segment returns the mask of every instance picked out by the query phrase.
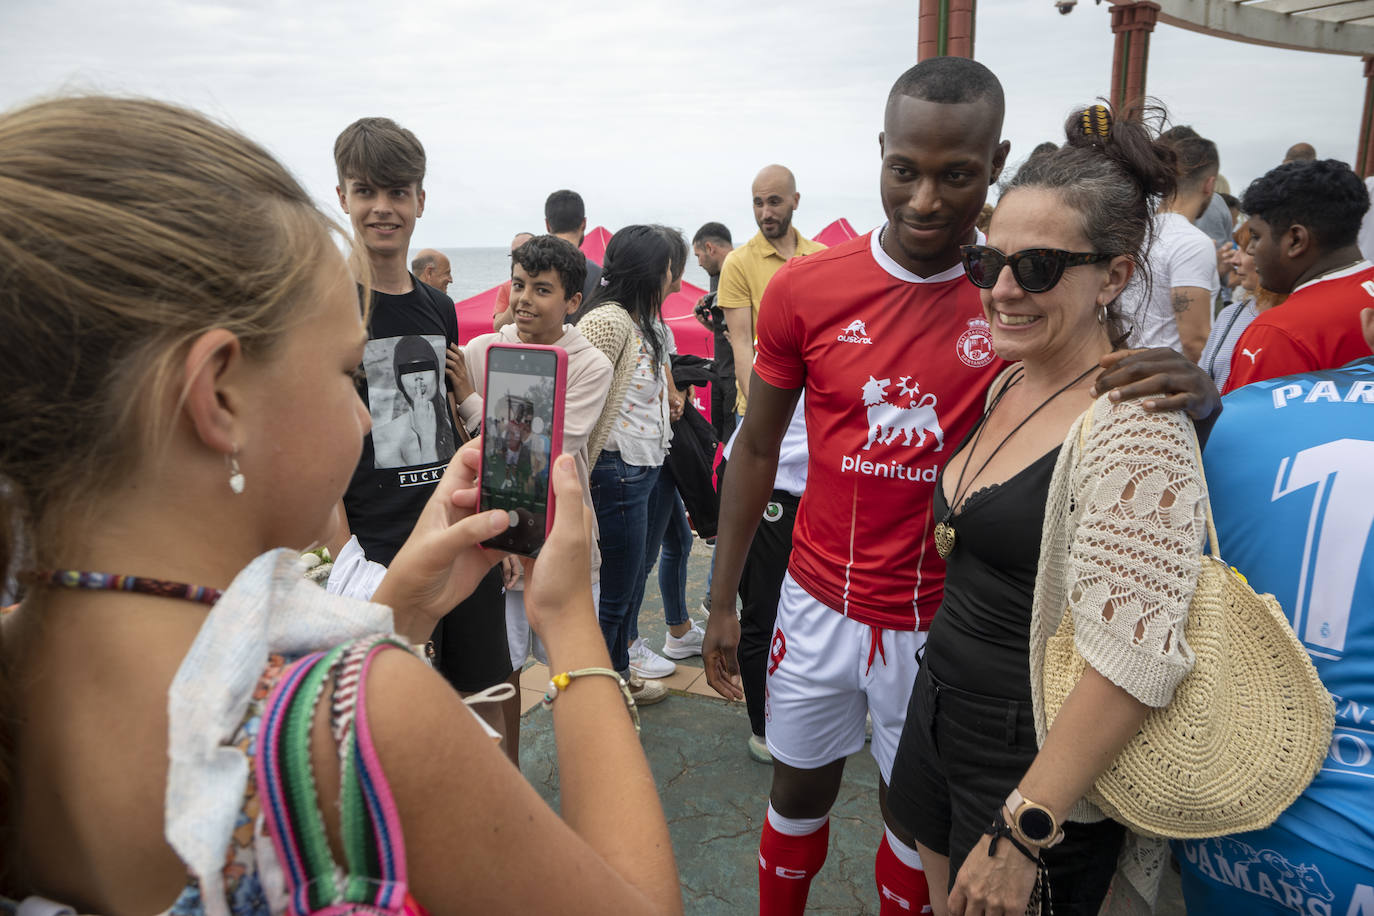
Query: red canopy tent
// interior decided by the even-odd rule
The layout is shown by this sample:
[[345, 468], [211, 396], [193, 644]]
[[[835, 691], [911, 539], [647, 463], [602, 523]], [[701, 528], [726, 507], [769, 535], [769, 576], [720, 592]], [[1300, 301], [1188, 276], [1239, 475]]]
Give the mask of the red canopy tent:
[[598, 226], [587, 233], [581, 246], [583, 253], [599, 265], [604, 264], [605, 250], [612, 236], [611, 232], [604, 227]]
[[829, 224], [814, 236], [814, 240], [827, 246], [832, 247], [859, 235], [846, 218], [840, 218]]
[[465, 343], [475, 337], [492, 331], [495, 303], [502, 284], [498, 285], [455, 304], [460, 342]]

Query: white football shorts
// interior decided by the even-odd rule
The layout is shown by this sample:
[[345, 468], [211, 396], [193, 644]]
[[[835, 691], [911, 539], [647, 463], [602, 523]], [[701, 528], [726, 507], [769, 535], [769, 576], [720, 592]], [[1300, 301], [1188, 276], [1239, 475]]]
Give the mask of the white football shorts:
[[812, 770], [859, 751], [864, 744], [866, 713], [872, 715], [872, 751], [884, 781], [888, 783], [918, 667], [917, 653], [925, 643], [926, 632], [885, 629], [853, 620], [819, 602], [796, 583], [789, 573], [784, 578], [768, 659], [765, 706], [766, 738], [770, 753], [785, 765]]

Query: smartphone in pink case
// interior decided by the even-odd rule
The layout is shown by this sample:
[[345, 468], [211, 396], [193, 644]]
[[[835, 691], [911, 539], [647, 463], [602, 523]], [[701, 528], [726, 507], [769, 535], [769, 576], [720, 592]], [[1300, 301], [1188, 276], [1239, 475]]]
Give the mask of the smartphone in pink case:
[[554, 345], [493, 344], [486, 350], [479, 499], [479, 510], [503, 509], [515, 513], [518, 520], [513, 527], [483, 542], [484, 546], [530, 557], [538, 555], [552, 526], [555, 508], [550, 479], [552, 461], [562, 453], [563, 423], [567, 368], [567, 352]]

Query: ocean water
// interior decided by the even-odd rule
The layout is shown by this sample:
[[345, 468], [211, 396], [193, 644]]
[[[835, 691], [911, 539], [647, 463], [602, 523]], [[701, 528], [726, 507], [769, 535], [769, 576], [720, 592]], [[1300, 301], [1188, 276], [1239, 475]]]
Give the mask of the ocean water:
[[[453, 281], [448, 290], [449, 297], [458, 302], [491, 288], [510, 278], [509, 248], [503, 247], [469, 248], [438, 248], [450, 259]], [[689, 255], [683, 280], [705, 289], [709, 289], [709, 278], [697, 264], [695, 257]], [[411, 251], [410, 257], [414, 257], [415, 251]]]
[[458, 302], [491, 288], [510, 278], [509, 247], [491, 247], [487, 248], [438, 248], [450, 259], [453, 281], [447, 292], [450, 298]]

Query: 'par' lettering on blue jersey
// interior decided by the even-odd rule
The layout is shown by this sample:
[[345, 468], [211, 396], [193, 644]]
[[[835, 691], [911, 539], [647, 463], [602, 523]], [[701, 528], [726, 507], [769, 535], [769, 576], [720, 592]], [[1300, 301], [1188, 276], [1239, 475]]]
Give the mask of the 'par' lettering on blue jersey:
[[[1374, 357], [1337, 369], [1278, 378], [1250, 385], [1229, 394], [1204, 452], [1204, 463], [1223, 559], [1246, 576], [1255, 590], [1275, 594], [1336, 703], [1336, 730], [1322, 770], [1303, 796], [1280, 817], [1274, 828], [1318, 849], [1334, 852], [1367, 877], [1374, 868]], [[1314, 912], [1342, 912], [1358, 888], [1336, 879], [1329, 898], [1313, 897]], [[1190, 842], [1185, 846], [1184, 868], [1210, 878], [1203, 846]], [[1240, 895], [1232, 912], [1247, 912], [1244, 896], [1255, 891], [1244, 882], [1224, 882]], [[1244, 836], [1255, 849], [1266, 847], [1266, 830]]]

